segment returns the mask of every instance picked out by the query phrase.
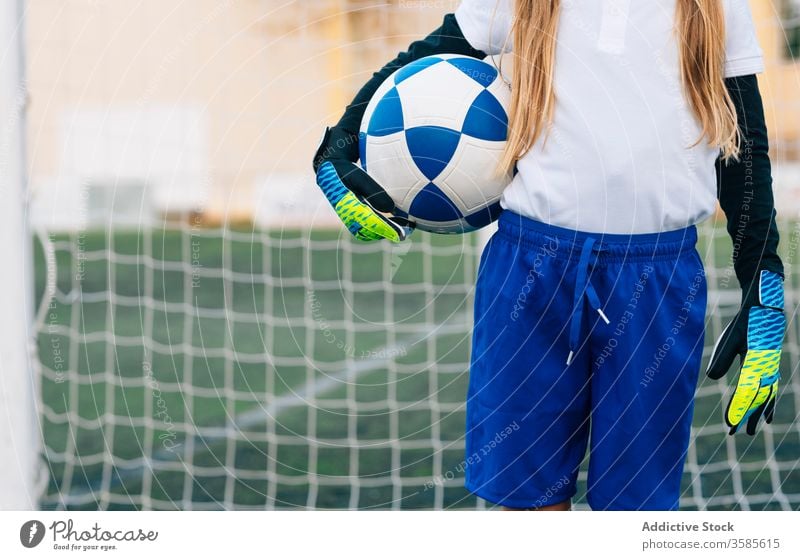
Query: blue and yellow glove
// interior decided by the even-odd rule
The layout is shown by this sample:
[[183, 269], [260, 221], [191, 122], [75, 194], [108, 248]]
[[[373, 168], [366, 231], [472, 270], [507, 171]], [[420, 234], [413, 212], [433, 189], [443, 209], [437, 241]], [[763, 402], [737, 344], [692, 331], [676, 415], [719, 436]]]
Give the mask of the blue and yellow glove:
[[326, 132], [314, 158], [313, 167], [316, 174], [316, 182], [340, 219], [355, 238], [362, 241], [371, 241], [386, 239], [398, 243], [404, 240], [412, 230], [412, 224], [403, 218], [386, 216], [381, 213], [392, 213], [395, 209], [394, 202], [384, 189], [356, 164], [358, 157], [358, 137], [336, 127], [329, 127]]
[[[706, 374], [713, 379], [719, 379], [728, 372], [736, 355], [740, 355], [740, 369], [737, 385], [725, 412], [725, 420], [732, 436], [745, 422], [748, 435], [754, 435], [759, 419], [762, 415], [767, 423], [772, 423], [780, 376], [779, 369], [782, 346], [785, 330], [783, 279], [779, 274], [763, 269], [759, 276], [758, 290], [754, 295], [750, 304], [743, 303], [742, 308], [724, 330], [714, 347]], [[744, 290], [748, 295], [752, 290]]]

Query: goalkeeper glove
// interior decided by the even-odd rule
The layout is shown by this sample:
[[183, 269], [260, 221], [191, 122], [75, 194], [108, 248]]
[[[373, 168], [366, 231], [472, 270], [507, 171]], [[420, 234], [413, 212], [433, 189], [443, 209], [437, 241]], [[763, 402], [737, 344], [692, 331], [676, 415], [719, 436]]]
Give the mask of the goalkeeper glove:
[[354, 162], [358, 160], [358, 138], [338, 127], [328, 127], [314, 158], [313, 167], [316, 174], [316, 182], [340, 219], [355, 238], [365, 242], [386, 239], [398, 243], [404, 240], [412, 231], [412, 224], [403, 218], [385, 216], [380, 212], [389, 213], [395, 211], [395, 204], [387, 192]]
[[744, 289], [745, 296], [741, 309], [724, 330], [714, 347], [706, 374], [713, 379], [718, 379], [727, 373], [736, 355], [740, 355], [740, 369], [736, 387], [725, 411], [725, 420], [732, 436], [745, 422], [748, 435], [754, 435], [759, 419], [763, 415], [767, 424], [772, 422], [778, 387], [780, 358], [786, 323], [783, 311], [784, 305], [783, 280], [779, 274], [763, 269], [759, 276], [758, 292], [750, 296], [752, 290]]

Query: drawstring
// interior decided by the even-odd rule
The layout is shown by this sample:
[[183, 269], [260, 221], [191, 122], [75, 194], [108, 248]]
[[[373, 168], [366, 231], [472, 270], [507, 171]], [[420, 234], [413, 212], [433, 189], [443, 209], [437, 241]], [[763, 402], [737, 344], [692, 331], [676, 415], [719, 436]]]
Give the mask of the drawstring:
[[590, 264], [596, 239], [592, 237], [587, 237], [582, 247], [578, 264], [573, 300], [573, 309], [570, 326], [569, 341], [569, 353], [565, 364], [570, 365], [578, 345], [584, 305], [582, 299], [585, 292], [591, 306], [595, 309], [606, 324], [611, 323], [603, 311], [598, 295], [588, 279], [588, 270], [594, 263]]

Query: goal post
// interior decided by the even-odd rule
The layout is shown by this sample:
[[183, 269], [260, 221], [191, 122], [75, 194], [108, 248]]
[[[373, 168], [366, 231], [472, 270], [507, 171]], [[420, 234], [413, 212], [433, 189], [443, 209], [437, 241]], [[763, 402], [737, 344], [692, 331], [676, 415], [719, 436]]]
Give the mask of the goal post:
[[0, 237], [3, 249], [3, 271], [0, 275], [0, 315], [4, 322], [0, 338], [0, 458], [0, 509], [35, 509], [38, 505], [36, 474], [39, 470], [40, 437], [35, 404], [35, 381], [31, 357], [32, 293], [31, 240], [27, 228], [27, 199], [24, 158], [25, 135], [24, 129], [27, 92], [24, 77], [24, 62], [22, 45], [24, 40], [23, 15], [23, 0], [0, 2], [0, 196]]

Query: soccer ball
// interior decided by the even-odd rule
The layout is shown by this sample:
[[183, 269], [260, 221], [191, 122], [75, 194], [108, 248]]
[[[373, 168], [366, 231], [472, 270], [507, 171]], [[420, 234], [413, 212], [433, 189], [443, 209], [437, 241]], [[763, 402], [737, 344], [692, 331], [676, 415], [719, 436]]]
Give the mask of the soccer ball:
[[363, 118], [359, 137], [361, 166], [390, 194], [398, 209], [397, 214], [413, 220], [419, 229], [440, 233], [463, 233], [483, 227], [496, 219], [500, 212], [500, 195], [511, 179], [511, 174], [498, 174], [496, 170], [506, 142], [508, 125], [507, 108], [510, 98], [510, 91], [495, 67], [488, 62], [460, 55], [436, 55], [423, 58], [402, 67], [385, 80], [369, 103]]

